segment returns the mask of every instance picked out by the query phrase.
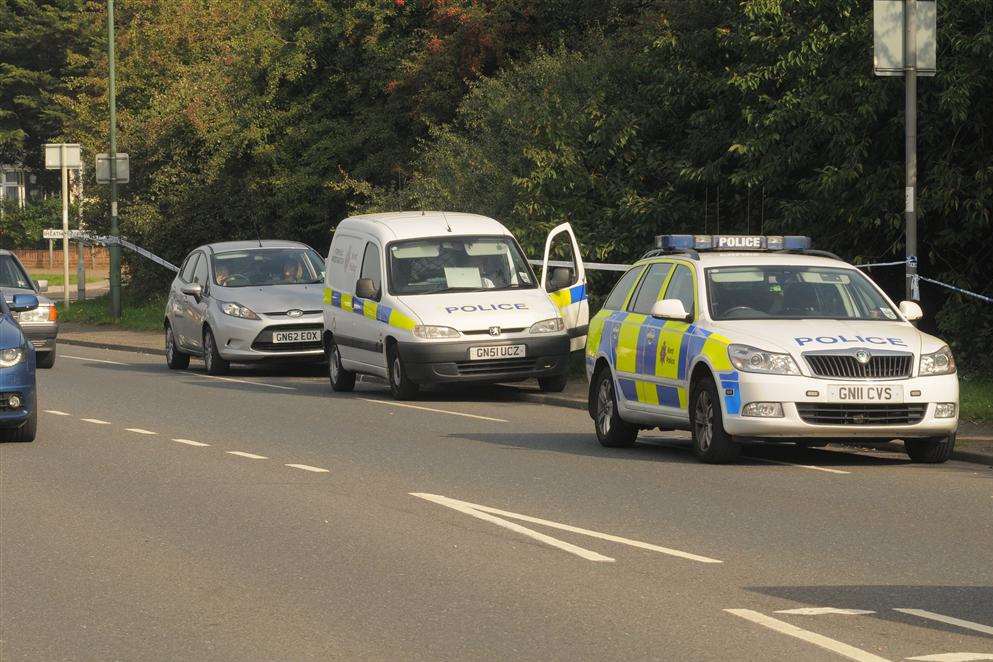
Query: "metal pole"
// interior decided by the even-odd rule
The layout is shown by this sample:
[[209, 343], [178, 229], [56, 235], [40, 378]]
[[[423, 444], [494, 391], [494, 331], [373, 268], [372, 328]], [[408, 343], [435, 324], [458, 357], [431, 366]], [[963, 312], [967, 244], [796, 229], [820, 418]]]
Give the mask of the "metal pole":
[[[77, 241], [77, 301], [84, 301], [86, 297], [85, 292], [85, 280], [84, 247], [82, 241]], [[78, 179], [78, 221], [79, 229], [83, 230], [83, 213], [82, 209], [83, 203], [83, 168], [81, 159], [80, 167], [77, 171]]]
[[915, 301], [919, 300], [919, 284], [917, 278], [917, 224], [916, 201], [917, 175], [916, 135], [917, 131], [917, 79], [916, 56], [917, 51], [916, 36], [916, 0], [904, 0], [904, 62], [906, 87], [905, 92], [905, 152], [906, 172], [905, 205], [906, 235], [906, 299]]
[[[114, 0], [108, 0], [108, 56], [109, 78], [110, 146], [111, 210], [111, 219], [110, 236], [119, 237], [117, 175], [116, 112], [115, 47], [114, 14]], [[117, 320], [121, 317], [121, 307], [120, 284], [121, 279], [120, 248], [119, 244], [113, 244], [109, 247], [110, 251], [110, 315]]]
[[66, 145], [63, 142], [60, 146], [60, 157], [62, 188], [62, 216], [63, 242], [62, 246], [63, 258], [63, 269], [64, 283], [63, 288], [64, 300], [64, 304], [67, 308], [70, 304], [69, 289], [69, 201], [67, 155]]

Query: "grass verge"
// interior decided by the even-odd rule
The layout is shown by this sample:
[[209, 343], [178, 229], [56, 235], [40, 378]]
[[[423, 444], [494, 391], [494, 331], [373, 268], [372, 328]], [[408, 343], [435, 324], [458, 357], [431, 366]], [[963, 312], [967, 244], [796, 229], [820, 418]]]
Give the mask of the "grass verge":
[[[62, 272], [40, 271], [30, 271], [29, 274], [32, 280], [47, 280], [50, 286], [62, 286], [64, 281]], [[108, 274], [99, 272], [94, 273], [90, 270], [86, 271], [85, 283], [96, 283], [108, 279]], [[70, 285], [75, 285], [78, 281], [75, 270], [70, 271]]]
[[76, 323], [90, 325], [110, 325], [122, 329], [141, 331], [161, 331], [166, 298], [166, 294], [136, 297], [125, 291], [122, 297], [122, 316], [120, 320], [114, 320], [109, 313], [109, 297], [103, 296], [81, 302], [75, 302], [67, 309], [59, 302], [59, 320], [64, 323]]
[[961, 418], [971, 421], [993, 422], [993, 378], [976, 376], [972, 377], [960, 376], [960, 396]]

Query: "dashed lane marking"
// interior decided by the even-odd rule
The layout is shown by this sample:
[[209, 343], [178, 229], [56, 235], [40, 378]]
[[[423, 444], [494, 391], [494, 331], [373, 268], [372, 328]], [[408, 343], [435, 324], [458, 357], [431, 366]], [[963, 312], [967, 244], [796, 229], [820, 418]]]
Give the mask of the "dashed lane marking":
[[799, 615], [823, 615], [827, 614], [850, 615], [865, 615], [874, 614], [875, 612], [870, 610], [838, 608], [828, 607], [810, 607], [806, 608], [802, 608], [778, 610], [773, 613]]
[[894, 608], [895, 611], [956, 626], [962, 628], [971, 630], [989, 635], [993, 635], [993, 627], [986, 625], [933, 612], [921, 609], [899, 608]]
[[828, 473], [848, 475], [852, 472], [813, 465], [800, 464], [757, 457], [749, 457], [749, 459], [767, 463], [789, 466], [814, 470]]
[[951, 653], [936, 654], [905, 658], [909, 660], [924, 662], [971, 662], [989, 660], [993, 660], [993, 654], [987, 653], [955, 652]]
[[729, 613], [775, 631], [801, 640], [835, 653], [843, 657], [860, 662], [890, 662], [889, 660], [842, 642], [830, 638], [823, 635], [800, 628], [780, 620], [749, 609], [724, 609]]
[[233, 455], [250, 459], [261, 459], [259, 460], [269, 459], [268, 457], [256, 454], [246, 452], [238, 451], [226, 451], [226, 453]]
[[183, 374], [199, 378], [216, 380], [228, 382], [237, 383], [283, 390], [298, 390], [294, 387], [286, 386], [248, 380], [197, 373], [189, 372]]
[[206, 447], [211, 445], [209, 444], [200, 442], [192, 440], [179, 438], [175, 438], [171, 441], [191, 446], [200, 447]]
[[61, 354], [60, 357], [63, 358], [84, 361], [100, 363], [106, 364], [126, 366], [131, 364], [120, 362], [110, 360], [76, 356], [72, 355]]
[[308, 465], [300, 464], [285, 464], [285, 466], [302, 470], [317, 473], [329, 473], [329, 470], [322, 468]]
[[83, 418], [79, 420], [93, 424], [100, 425], [108, 425], [112, 424], [108, 421], [105, 421], [100, 419], [90, 418]]
[[126, 432], [127, 431], [138, 434], [145, 435], [157, 435], [158, 433], [148, 430], [140, 428], [126, 428]]
[[482, 420], [494, 422], [508, 423], [509, 421], [502, 419], [472, 414], [432, 408], [403, 403], [392, 401], [368, 398], [360, 398], [361, 400], [391, 406], [401, 407], [431, 412]]
[[68, 416], [71, 414], [57, 410], [42, 410], [46, 413], [58, 416]]

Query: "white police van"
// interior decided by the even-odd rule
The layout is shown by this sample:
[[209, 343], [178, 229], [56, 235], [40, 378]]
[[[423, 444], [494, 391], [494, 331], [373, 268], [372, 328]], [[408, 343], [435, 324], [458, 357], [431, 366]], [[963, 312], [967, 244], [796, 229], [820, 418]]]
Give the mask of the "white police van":
[[695, 454], [706, 462], [727, 462], [737, 457], [741, 442], [776, 440], [819, 446], [832, 441], [869, 443], [903, 439], [908, 456], [919, 462], [945, 462], [953, 450], [958, 422], [958, 383], [954, 359], [946, 343], [913, 327], [923, 314], [917, 302], [905, 301], [896, 306], [877, 285], [856, 268], [830, 253], [811, 250], [809, 237], [670, 235], [657, 237], [657, 246], [622, 276], [590, 324], [586, 352], [590, 411], [599, 441], [607, 447], [633, 444], [640, 428], [691, 429]]
[[[385, 377], [395, 398], [414, 398], [422, 384], [504, 382], [535, 378], [544, 391], [560, 391], [565, 387], [570, 351], [583, 349], [589, 318], [585, 272], [575, 236], [568, 223], [555, 228], [546, 240], [544, 270], [538, 280], [514, 236], [496, 220], [472, 214], [427, 211], [372, 214], [346, 218], [336, 228], [328, 254], [324, 298], [324, 343], [332, 388], [339, 392], [352, 390], [357, 372]], [[573, 266], [547, 269], [550, 258], [567, 259]]]

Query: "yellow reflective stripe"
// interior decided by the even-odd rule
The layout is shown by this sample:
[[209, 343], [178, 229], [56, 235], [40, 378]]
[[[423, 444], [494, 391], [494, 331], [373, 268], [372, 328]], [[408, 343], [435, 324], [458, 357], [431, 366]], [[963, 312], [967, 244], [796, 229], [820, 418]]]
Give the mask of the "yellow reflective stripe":
[[352, 312], [352, 295], [341, 292], [341, 308], [348, 312]]
[[[659, 342], [659, 350], [655, 358], [655, 376], [674, 380], [678, 379], [678, 369], [683, 335], [689, 327], [689, 323], [674, 321], [667, 321], [661, 330]], [[663, 345], [665, 349], [663, 354]]]
[[390, 318], [386, 323], [390, 326], [409, 331], [413, 329], [416, 324], [414, 320], [399, 311], [370, 300], [360, 300], [362, 305], [361, 311], [356, 311], [353, 307], [353, 302], [357, 300], [354, 295], [342, 292], [337, 292], [331, 288], [324, 288], [323, 300], [326, 305], [334, 305], [335, 295], [339, 295], [339, 305], [335, 307], [347, 312], [361, 315], [369, 319], [384, 322], [380, 317], [381, 308], [384, 318], [388, 309]]
[[409, 331], [413, 329], [416, 324], [414, 320], [395, 309], [391, 311], [389, 319], [389, 325], [395, 327]]
[[602, 310], [590, 321], [588, 331], [586, 349], [586, 355], [590, 357], [595, 357], [600, 345], [605, 320], [609, 313]]
[[332, 302], [332, 288], [325, 287], [323, 291], [323, 303], [326, 305], [330, 305]]
[[570, 290], [566, 289], [560, 290], [547, 294], [554, 304], [560, 311], [571, 304], [571, 297]]
[[639, 402], [654, 405], [659, 405], [658, 391], [655, 384], [653, 382], [641, 381], [640, 380], [636, 382], [636, 390]]
[[702, 350], [703, 355], [709, 360], [714, 370], [719, 371], [729, 371], [735, 369], [730, 361], [727, 350], [730, 340], [725, 337], [718, 334], [710, 334], [704, 343]]
[[363, 311], [365, 318], [376, 319], [377, 315], [377, 303], [373, 301], [366, 300], [363, 304]]
[[679, 400], [679, 405], [681, 409], [686, 410], [688, 406], [688, 396], [687, 389], [683, 387], [677, 387], [677, 391]]
[[621, 372], [637, 373], [637, 348], [638, 338], [641, 326], [647, 318], [647, 315], [631, 313], [627, 316], [621, 325], [618, 340], [616, 355], [616, 369]]

